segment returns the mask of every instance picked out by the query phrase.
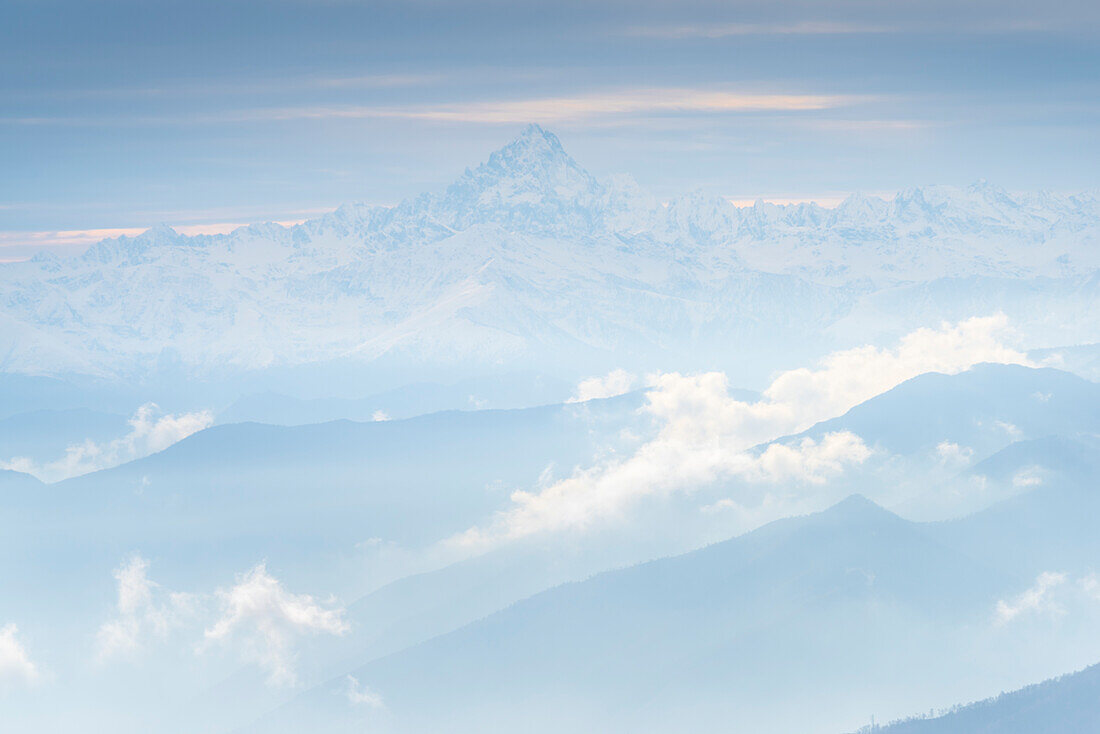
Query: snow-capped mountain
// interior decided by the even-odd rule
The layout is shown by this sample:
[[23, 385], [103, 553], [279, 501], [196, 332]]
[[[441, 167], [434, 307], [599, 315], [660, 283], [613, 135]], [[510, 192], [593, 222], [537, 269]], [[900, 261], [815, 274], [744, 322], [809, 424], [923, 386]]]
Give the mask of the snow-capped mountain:
[[[298, 226], [253, 225], [225, 235], [185, 237], [166, 227], [98, 243], [76, 258], [41, 254], [29, 261], [0, 265], [0, 369], [11, 373], [133, 375], [173, 368], [194, 375], [323, 362], [449, 365], [550, 365], [567, 371], [611, 364], [654, 365], [664, 353], [690, 354], [699, 365], [732, 360], [796, 342], [812, 353], [837, 337], [828, 329], [883, 310], [909, 312], [913, 298], [889, 299], [900, 288], [926, 288], [944, 278], [972, 278], [964, 310], [1007, 310], [1020, 328], [1036, 327], [1054, 346], [1059, 340], [1046, 326], [1062, 312], [1094, 307], [1100, 288], [1100, 201], [1094, 195], [1012, 194], [983, 182], [964, 189], [936, 186], [902, 192], [891, 201], [856, 194], [831, 210], [814, 204], [737, 206], [698, 191], [662, 204], [625, 175], [599, 180], [567, 155], [556, 136], [534, 125], [440, 193], [422, 195], [391, 208], [350, 204]], [[929, 319], [945, 316], [960, 304], [927, 296], [921, 302]], [[1003, 286], [1005, 280], [1028, 284], [1026, 298]]]

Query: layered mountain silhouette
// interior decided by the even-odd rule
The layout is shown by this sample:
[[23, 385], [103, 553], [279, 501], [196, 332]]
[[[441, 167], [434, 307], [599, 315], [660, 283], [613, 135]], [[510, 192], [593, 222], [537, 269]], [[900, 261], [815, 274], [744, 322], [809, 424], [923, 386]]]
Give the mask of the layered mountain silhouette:
[[[1001, 645], [1039, 669], [1036, 650], [993, 625], [993, 603], [1016, 584], [1005, 564], [989, 565], [940, 540], [933, 526], [910, 523], [855, 495], [822, 513], [775, 522], [747, 535], [687, 554], [607, 573], [541, 593], [458, 630], [348, 672], [385, 701], [385, 710], [372, 712], [371, 723], [385, 731], [426, 731], [444, 725], [452, 732], [521, 727], [528, 731], [557, 731], [566, 726], [594, 725], [604, 731], [683, 731], [683, 727], [709, 729], [733, 720], [748, 731], [839, 731], [864, 718], [863, 706], [872, 701], [879, 711], [910, 711], [925, 702], [991, 684], [984, 663]], [[291, 730], [309, 720], [339, 732], [363, 726], [363, 713], [343, 695], [344, 676], [259, 721], [255, 730]], [[1000, 680], [1017, 680], [1021, 670], [1010, 670]]]

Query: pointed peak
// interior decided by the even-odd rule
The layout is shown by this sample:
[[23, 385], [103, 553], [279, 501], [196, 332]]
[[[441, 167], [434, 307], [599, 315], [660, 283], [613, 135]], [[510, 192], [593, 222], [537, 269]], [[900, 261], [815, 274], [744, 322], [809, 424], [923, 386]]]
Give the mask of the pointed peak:
[[528, 188], [532, 184], [547, 191], [561, 188], [572, 189], [598, 187], [596, 181], [570, 156], [566, 153], [557, 137], [537, 124], [530, 124], [510, 143], [490, 155], [489, 159], [474, 170], [466, 172], [460, 181], [480, 180], [482, 187], [492, 180], [514, 180], [520, 188]]
[[527, 148], [545, 148], [556, 152], [565, 153], [557, 136], [536, 123], [529, 123], [508, 147], [517, 146]]
[[566, 152], [557, 136], [536, 124], [530, 124], [522, 130], [520, 134], [508, 144], [491, 154], [486, 165], [495, 169], [509, 171], [517, 171], [543, 167], [547, 165], [563, 166], [579, 169], [578, 165]]

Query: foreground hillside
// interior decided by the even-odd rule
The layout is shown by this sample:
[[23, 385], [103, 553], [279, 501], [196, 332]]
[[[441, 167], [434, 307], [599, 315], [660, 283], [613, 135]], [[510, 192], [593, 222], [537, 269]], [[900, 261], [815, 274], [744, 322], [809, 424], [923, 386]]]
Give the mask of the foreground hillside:
[[1084, 670], [971, 704], [959, 707], [940, 717], [920, 718], [899, 722], [874, 730], [883, 734], [1081, 734], [1100, 730], [1100, 665], [1094, 665]]

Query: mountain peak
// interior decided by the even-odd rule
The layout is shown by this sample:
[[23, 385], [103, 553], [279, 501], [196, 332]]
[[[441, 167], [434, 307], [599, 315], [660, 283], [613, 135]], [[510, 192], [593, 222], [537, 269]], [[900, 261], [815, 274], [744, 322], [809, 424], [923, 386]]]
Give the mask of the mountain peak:
[[551, 153], [566, 154], [557, 136], [534, 122], [526, 126], [521, 132], [506, 148], [520, 148], [530, 150], [541, 150]]
[[520, 176], [559, 177], [563, 175], [587, 179], [591, 178], [564, 149], [557, 136], [536, 124], [530, 124], [511, 142], [502, 148], [492, 153], [486, 163], [479, 167], [478, 171], [486, 171], [505, 176]]
[[434, 217], [452, 228], [463, 229], [478, 223], [492, 223], [519, 231], [562, 235], [593, 231], [601, 223], [606, 190], [597, 180], [566, 153], [557, 137], [537, 124], [531, 124], [524, 128], [515, 140], [490, 155], [487, 161], [475, 169], [466, 171], [434, 205]]

